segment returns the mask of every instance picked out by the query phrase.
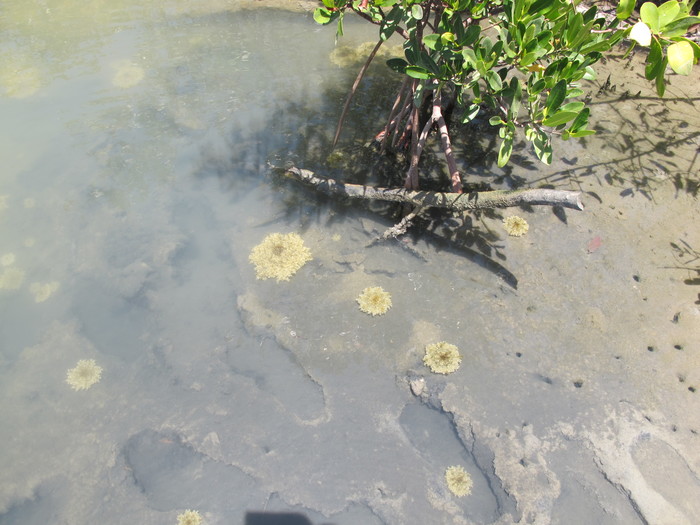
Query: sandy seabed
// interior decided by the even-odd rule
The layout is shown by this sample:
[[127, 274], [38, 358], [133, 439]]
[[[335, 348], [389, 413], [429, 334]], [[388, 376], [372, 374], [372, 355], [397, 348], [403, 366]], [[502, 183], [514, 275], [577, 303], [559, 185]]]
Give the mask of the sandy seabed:
[[[234, 37], [200, 13], [182, 14], [176, 2], [169, 4], [173, 36], [160, 51], [172, 61], [158, 66], [138, 54], [139, 83], [111, 87], [113, 60], [124, 60], [121, 47], [88, 82], [89, 117], [80, 97], [65, 124], [45, 123], [36, 139], [53, 162], [32, 162], [26, 147], [5, 151], [8, 164], [0, 223], [8, 231], [7, 266], [27, 274], [14, 288], [0, 290], [3, 316], [1, 377], [0, 523], [173, 524], [188, 508], [201, 513], [204, 525], [246, 523], [283, 511], [316, 524], [691, 524], [700, 523], [700, 410], [700, 309], [697, 283], [700, 243], [697, 164], [699, 114], [692, 102], [698, 99], [698, 78], [673, 79], [665, 100], [660, 102], [637, 72], [612, 62], [601, 67], [599, 87], [609, 74], [613, 90], [596, 92], [593, 116], [598, 135], [581, 142], [557, 143], [553, 166], [538, 165], [526, 151], [500, 176], [584, 192], [584, 212], [539, 207], [516, 211], [530, 225], [523, 237], [509, 237], [502, 224], [510, 209], [481, 218], [473, 242], [459, 242], [460, 220], [446, 221], [427, 234], [369, 246], [392, 222], [366, 209], [299, 203], [292, 188], [272, 184], [266, 166], [269, 144], [306, 126], [305, 112], [249, 112], [254, 85], [275, 89], [260, 98], [307, 96], [338, 68], [321, 60], [332, 50], [333, 34], [309, 33], [314, 47], [299, 47], [299, 33], [319, 29], [298, 19], [284, 48], [286, 62], [300, 55], [307, 67], [275, 60], [279, 49], [262, 56], [255, 30], [261, 21], [245, 14]], [[314, 257], [286, 282], [256, 280], [249, 251], [268, 234], [298, 232]], [[462, 361], [456, 372], [433, 374], [423, 363], [426, 345], [441, 341], [458, 346]], [[100, 381], [78, 392], [66, 384], [66, 372], [81, 360], [94, 360], [101, 368]], [[391, 309], [376, 318], [360, 311], [355, 298], [372, 285], [391, 294]], [[216, 96], [226, 70], [239, 83], [253, 75], [248, 64], [264, 59], [274, 75]], [[449, 466], [462, 466], [472, 479], [471, 493], [459, 498], [448, 489], [444, 474]], [[61, 283], [40, 303], [30, 292], [31, 283]], [[206, 62], [213, 51], [230, 50], [226, 63]], [[289, 31], [289, 13], [267, 22]], [[180, 46], [204, 50], [188, 62]], [[28, 123], [12, 128], [21, 138]], [[31, 194], [35, 207], [19, 206]]]

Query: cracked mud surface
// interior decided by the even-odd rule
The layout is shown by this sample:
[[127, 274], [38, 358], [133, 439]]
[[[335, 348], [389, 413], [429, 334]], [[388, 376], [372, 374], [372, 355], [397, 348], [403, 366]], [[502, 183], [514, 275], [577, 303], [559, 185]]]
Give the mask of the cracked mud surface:
[[[100, 69], [72, 78], [80, 100], [69, 97], [73, 84], [47, 83], [45, 97], [32, 102], [47, 112], [55, 99], [68, 101], [60, 124], [35, 129], [15, 115], [27, 107], [4, 102], [20, 136], [35, 133], [35, 153], [16, 139], [4, 153], [8, 175], [0, 189], [0, 221], [9, 251], [28, 276], [18, 289], [0, 290], [3, 324], [0, 334], [0, 441], [0, 524], [174, 523], [184, 508], [199, 509], [207, 525], [241, 523], [255, 514], [288, 512], [314, 523], [379, 525], [423, 523], [485, 524], [700, 524], [700, 357], [700, 314], [691, 253], [700, 249], [697, 160], [699, 114], [688, 99], [697, 99], [698, 82], [673, 81], [665, 102], [657, 101], [635, 72], [611, 62], [599, 73], [617, 88], [594, 96], [597, 136], [581, 143], [557, 143], [553, 166], [534, 165], [526, 152], [501, 178], [582, 190], [587, 210], [579, 213], [539, 208], [517, 211], [531, 224], [527, 236], [510, 239], [501, 228], [502, 212], [476, 220], [473, 238], [454, 219], [435, 224], [431, 234], [367, 247], [392, 222], [379, 212], [320, 201], [268, 177], [267, 157], [316, 139], [307, 117], [329, 82], [342, 94], [347, 82], [327, 59], [333, 35], [309, 32], [309, 19], [286, 14], [264, 20], [289, 37], [283, 50], [261, 47], [229, 27], [255, 28], [260, 15], [227, 13], [218, 22], [173, 1], [166, 16], [167, 61], [150, 64], [144, 85], [133, 91], [108, 91]], [[256, 281], [247, 254], [268, 233], [298, 231], [314, 256], [289, 282]], [[433, 374], [422, 364], [424, 345], [444, 340], [460, 347], [462, 366], [449, 376]], [[103, 369], [101, 381], [82, 393], [65, 384], [65, 372], [81, 359], [94, 359]], [[393, 306], [384, 316], [372, 317], [360, 312], [354, 299], [366, 286], [381, 286], [391, 294]], [[449, 465], [463, 465], [473, 480], [472, 494], [458, 499], [447, 488], [443, 472]], [[61, 281], [59, 292], [37, 304], [28, 291], [31, 281]], [[226, 90], [212, 87], [230, 82], [227, 71], [243, 85]], [[256, 52], [261, 71], [253, 73], [247, 55]], [[208, 61], [218, 52], [230, 62]], [[310, 33], [309, 44], [294, 35]]]

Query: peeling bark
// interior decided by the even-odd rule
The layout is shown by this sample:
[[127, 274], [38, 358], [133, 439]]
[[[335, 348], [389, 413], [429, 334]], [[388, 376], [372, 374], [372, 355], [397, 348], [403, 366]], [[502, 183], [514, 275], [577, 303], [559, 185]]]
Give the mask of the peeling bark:
[[324, 193], [346, 197], [408, 203], [419, 208], [437, 207], [460, 211], [510, 207], [522, 205], [539, 205], [560, 206], [583, 211], [584, 207], [580, 199], [580, 192], [564, 190], [542, 189], [502, 190], [463, 193], [422, 191], [414, 191], [403, 188], [377, 188], [361, 185], [342, 183], [332, 179], [318, 177], [308, 170], [292, 167], [285, 170], [287, 176], [310, 185]]

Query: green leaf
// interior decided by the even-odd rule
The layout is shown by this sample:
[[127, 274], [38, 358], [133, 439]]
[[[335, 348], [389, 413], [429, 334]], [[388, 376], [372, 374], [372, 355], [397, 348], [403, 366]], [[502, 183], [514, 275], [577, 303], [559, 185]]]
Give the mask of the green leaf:
[[540, 79], [533, 83], [535, 84], [530, 84], [530, 82], [528, 82], [528, 93], [535, 95], [539, 94], [545, 87], [546, 83], [544, 79]]
[[593, 81], [597, 79], [597, 75], [594, 69], [590, 66], [586, 66], [584, 75], [581, 78], [585, 79], [583, 80]]
[[545, 105], [545, 114], [548, 115], [556, 111], [565, 99], [566, 95], [567, 87], [567, 82], [564, 80], [559, 80], [551, 90], [546, 100]]
[[682, 41], [688, 42], [691, 46], [693, 48], [695, 59], [696, 61], [700, 60], [700, 46], [698, 46], [698, 44], [693, 41], [686, 39], [688, 38], [683, 38]]
[[659, 6], [657, 10], [658, 14], [658, 20], [659, 26], [662, 30], [666, 25], [675, 20], [676, 16], [680, 13], [680, 6], [677, 0], [668, 0], [668, 1]]
[[464, 113], [462, 117], [462, 123], [466, 124], [472, 120], [477, 116], [480, 111], [480, 107], [479, 104], [472, 104]]
[[331, 22], [335, 13], [331, 13], [331, 12], [324, 8], [318, 8], [314, 10], [313, 17], [318, 24], [325, 25]]
[[577, 117], [578, 113], [571, 111], [560, 111], [547, 118], [542, 121], [542, 124], [549, 127], [555, 127], [570, 121]]
[[576, 133], [587, 125], [590, 112], [590, 108], [586, 108], [582, 110], [574, 120], [569, 129], [570, 134], [572, 133]]
[[343, 24], [344, 12], [342, 11], [337, 11], [333, 13], [339, 13], [337, 25], [336, 38], [337, 41], [337, 38], [344, 35]]
[[551, 164], [552, 158], [552, 149], [551, 144], [547, 135], [543, 132], [538, 132], [533, 140], [533, 144], [535, 151], [536, 156], [545, 164]]
[[500, 76], [496, 72], [492, 70], [487, 70], [485, 77], [490, 87], [494, 91], [500, 91], [502, 88], [502, 81]]
[[652, 38], [650, 46], [650, 51], [647, 58], [647, 64], [645, 68], [645, 76], [648, 81], [656, 78], [660, 75], [662, 75], [665, 67], [661, 46], [657, 38]]
[[696, 16], [688, 16], [674, 21], [667, 25], [663, 29], [663, 36], [670, 38], [683, 35], [691, 25], [700, 24], [700, 17]]
[[401, 73], [405, 73], [406, 68], [408, 64], [404, 59], [398, 58], [393, 58], [386, 61], [387, 66], [391, 69], [397, 72]]
[[693, 47], [686, 41], [672, 43], [667, 49], [667, 55], [668, 63], [675, 73], [688, 76], [692, 70], [694, 59]]
[[652, 37], [651, 30], [647, 24], [646, 25], [643, 21], [639, 21], [633, 25], [629, 34], [629, 38], [643, 46], [649, 46], [651, 42]]
[[524, 0], [514, 0], [510, 2], [511, 6], [511, 10], [508, 12], [510, 20], [513, 24], [520, 20], [524, 6], [525, 2]]
[[582, 111], [585, 106], [585, 104], [586, 103], [577, 101], [578, 102], [571, 102], [566, 104], [561, 107], [561, 111], [569, 111], [578, 113], [578, 112]]
[[667, 63], [667, 59], [665, 57], [662, 63], [661, 73], [656, 77], [655, 81], [655, 85], [657, 93], [659, 97], [663, 97], [665, 92], [665, 81], [663, 72], [664, 72]]
[[658, 33], [660, 28], [659, 27], [659, 18], [658, 9], [656, 5], [651, 2], [645, 2], [640, 9], [640, 15], [643, 22], [650, 28], [653, 33]]
[[618, 4], [616, 15], [619, 20], [623, 20], [629, 18], [634, 10], [635, 4], [635, 0], [621, 0]]
[[421, 49], [418, 55], [416, 64], [426, 69], [436, 76], [439, 76], [441, 72], [440, 68], [430, 54]]
[[477, 68], [477, 64], [479, 61], [476, 56], [475, 52], [472, 48], [466, 47], [468, 48], [463, 49], [462, 54], [465, 62], [475, 69]]
[[454, 43], [456, 39], [454, 34], [450, 32], [445, 32], [440, 35], [440, 39], [442, 44], [444, 45], [448, 45], [450, 43]]
[[500, 116], [493, 116], [489, 118], [489, 124], [493, 126], [501, 125], [505, 123]]
[[497, 163], [498, 167], [504, 167], [508, 162], [513, 150], [513, 136], [510, 132], [503, 140], [500, 146], [498, 154], [498, 158]]
[[424, 36], [423, 38], [423, 42], [426, 47], [432, 50], [435, 50], [440, 40], [440, 35], [436, 33], [432, 33]]
[[420, 4], [414, 4], [411, 8], [411, 15], [414, 19], [418, 20], [422, 20], [424, 14], [423, 9]]
[[418, 66], [407, 66], [405, 69], [405, 74], [413, 78], [420, 79], [431, 79], [431, 74], [427, 70]]
[[533, 15], [540, 14], [541, 11], [549, 10], [552, 6], [553, 3], [552, 0], [537, 0], [530, 5], [528, 10], [528, 14]]
[[579, 130], [581, 131], [573, 132], [569, 132], [569, 137], [578, 138], [586, 136], [595, 134], [597, 132], [594, 130]]
[[509, 119], [513, 120], [517, 118], [519, 113], [522, 96], [522, 87], [519, 80], [515, 77], [511, 79], [510, 88], [512, 91], [512, 99], [508, 111]]
[[380, 28], [380, 38], [385, 41], [389, 39], [392, 36], [401, 20], [403, 13], [401, 6], [396, 6], [391, 10], [382, 22]]
[[565, 40], [567, 45], [571, 47], [573, 42], [578, 38], [579, 33], [583, 30], [584, 26], [583, 15], [580, 13], [575, 13], [575, 11], [572, 11], [568, 21], [568, 25], [567, 29], [565, 33]]
[[583, 55], [596, 52], [604, 52], [610, 50], [610, 42], [605, 40], [601, 41], [595, 42], [582, 47], [579, 52]]
[[477, 24], [473, 24], [468, 27], [465, 32], [463, 39], [458, 42], [459, 46], [466, 47], [471, 46], [477, 40], [479, 36], [481, 31], [481, 27]]

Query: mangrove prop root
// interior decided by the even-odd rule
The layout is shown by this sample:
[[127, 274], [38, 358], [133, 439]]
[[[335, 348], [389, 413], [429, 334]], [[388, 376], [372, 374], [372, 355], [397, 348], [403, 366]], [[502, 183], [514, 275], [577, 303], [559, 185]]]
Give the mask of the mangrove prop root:
[[342, 183], [333, 179], [318, 177], [308, 170], [292, 167], [285, 170], [287, 176], [315, 187], [319, 191], [329, 194], [353, 198], [409, 203], [418, 208], [445, 208], [457, 211], [512, 207], [522, 205], [539, 205], [560, 206], [583, 211], [584, 207], [580, 199], [580, 192], [564, 190], [544, 189], [503, 190], [460, 193], [421, 191], [414, 191], [403, 188], [384, 188]]

